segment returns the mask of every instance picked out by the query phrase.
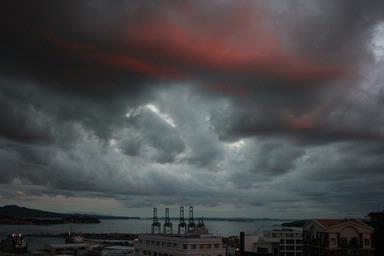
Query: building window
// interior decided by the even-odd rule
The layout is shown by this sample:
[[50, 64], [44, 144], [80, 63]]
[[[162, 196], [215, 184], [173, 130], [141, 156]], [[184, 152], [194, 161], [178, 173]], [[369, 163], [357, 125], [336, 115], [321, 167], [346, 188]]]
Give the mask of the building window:
[[220, 246], [220, 244], [214, 244], [214, 248], [219, 248]]
[[188, 245], [187, 244], [183, 244], [183, 249], [187, 249], [188, 247]]
[[293, 239], [289, 239], [285, 241], [287, 242], [285, 243], [290, 244], [294, 244], [294, 240]]
[[200, 249], [209, 249], [213, 246], [211, 244], [200, 244]]
[[191, 249], [197, 249], [197, 245], [195, 244], [191, 244]]
[[330, 238], [330, 246], [336, 246], [336, 238]]
[[357, 246], [358, 245], [358, 241], [357, 237], [352, 237], [350, 240], [350, 245], [353, 246]]
[[365, 238], [364, 240], [364, 244], [365, 246], [369, 246], [370, 244], [370, 239], [369, 238]]
[[346, 246], [347, 244], [347, 238], [341, 238], [340, 241], [340, 245], [342, 246]]

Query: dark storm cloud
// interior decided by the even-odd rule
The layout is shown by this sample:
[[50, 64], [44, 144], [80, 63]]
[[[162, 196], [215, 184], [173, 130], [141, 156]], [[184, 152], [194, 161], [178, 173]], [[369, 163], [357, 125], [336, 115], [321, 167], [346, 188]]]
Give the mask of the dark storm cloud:
[[[362, 202], [368, 197], [380, 202], [383, 157], [383, 137], [384, 117], [381, 112], [383, 104], [383, 61], [372, 50], [373, 35], [383, 20], [384, 4], [380, 1], [297, 1], [292, 2], [280, 1], [160, 1], [64, 1], [5, 1], [0, 8], [0, 26], [2, 37], [0, 41], [0, 181], [4, 186], [0, 192], [1, 196], [21, 200], [27, 193], [35, 200], [43, 196], [115, 198], [129, 207], [146, 206], [159, 203], [174, 205], [184, 202], [225, 208], [229, 205], [271, 210], [277, 215], [290, 204], [302, 210], [302, 214], [340, 214], [343, 206], [360, 214], [372, 204]], [[359, 200], [359, 205], [348, 207], [348, 196]], [[328, 209], [323, 205], [332, 194]]]
[[[370, 141], [383, 140], [382, 134], [378, 131], [383, 124], [383, 120], [378, 112], [380, 107], [379, 103], [375, 103], [379, 98], [379, 93], [375, 95], [369, 95], [367, 88], [362, 89], [361, 85], [366, 77], [366, 71], [360, 68], [373, 60], [372, 51], [370, 47], [373, 29], [383, 18], [383, 4], [377, 0], [367, 5], [359, 1], [343, 1], [331, 2], [297, 1], [293, 4], [280, 1], [269, 1], [268, 5], [276, 27], [282, 27], [286, 31], [280, 31], [287, 50], [327, 63], [338, 63], [348, 69], [350, 73], [343, 79], [318, 79], [302, 82], [289, 79], [277, 81], [272, 78], [254, 80], [251, 86], [247, 85], [248, 97], [239, 99], [236, 107], [217, 114], [212, 120], [216, 127], [217, 131], [223, 139], [231, 139], [246, 136], [260, 135], [269, 136], [288, 136], [301, 143], [321, 143], [337, 141], [359, 140]], [[369, 64], [369, 69], [376, 69]]]
[[[108, 3], [104, 2], [72, 1], [60, 4], [49, 1], [42, 1], [35, 3], [27, 3], [21, 11], [18, 3], [4, 5], [3, 12], [5, 39], [2, 44], [6, 66], [12, 70], [21, 68], [34, 77], [47, 80], [64, 90], [89, 91], [109, 93], [116, 91], [131, 89], [130, 93], [137, 92], [139, 82], [146, 78], [159, 79], [197, 79], [207, 83], [209, 88], [218, 89], [223, 81], [237, 84], [246, 82], [252, 85], [259, 82], [281, 87], [283, 83], [297, 83], [322, 81], [342, 76], [345, 70], [331, 63], [321, 63], [285, 53], [277, 31], [268, 28], [270, 17], [258, 2], [243, 1], [236, 3], [225, 2], [208, 4], [203, 2], [187, 2], [176, 4], [168, 2], [142, 2], [134, 3], [120, 2]], [[126, 81], [131, 82], [131, 88], [118, 86]], [[109, 83], [109, 90], [104, 90], [105, 83]]]
[[344, 57], [349, 61], [356, 57], [359, 58], [364, 54], [368, 53], [365, 45], [369, 36], [367, 33], [376, 23], [382, 20], [383, 16], [384, 4], [380, 1], [372, 1], [368, 4], [358, 0], [324, 1], [320, 2], [299, 0], [292, 3], [286, 3], [283, 1], [272, 1], [269, 3], [272, 7], [274, 14], [279, 15], [284, 22], [288, 22], [292, 26], [288, 26], [289, 33], [293, 33], [293, 37], [299, 38], [294, 43], [298, 50], [304, 51], [308, 54], [323, 58], [329, 58], [338, 59], [338, 61], [345, 61]]

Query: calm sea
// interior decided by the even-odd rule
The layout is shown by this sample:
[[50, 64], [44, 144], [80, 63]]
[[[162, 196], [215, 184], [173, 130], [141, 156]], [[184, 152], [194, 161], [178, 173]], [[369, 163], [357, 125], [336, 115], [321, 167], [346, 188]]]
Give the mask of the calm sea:
[[[97, 224], [65, 224], [44, 226], [28, 225], [0, 225], [0, 235], [3, 236], [10, 233], [35, 234], [46, 233], [65, 233], [70, 231], [88, 233], [145, 233], [151, 231], [151, 224], [152, 220], [142, 219], [138, 220], [101, 220], [101, 223]], [[248, 222], [226, 221], [205, 221], [205, 223], [208, 228], [210, 233], [223, 236], [238, 235], [241, 230], [248, 233], [261, 231], [280, 227], [282, 221], [258, 220], [259, 221]], [[177, 231], [177, 226], [178, 222], [174, 220], [174, 231]]]
[[[11, 233], [33, 234], [60, 233], [65, 233], [69, 231], [87, 233], [145, 233], [151, 231], [151, 226], [152, 220], [101, 220], [101, 223], [97, 224], [65, 224], [45, 226], [27, 225], [0, 225], [0, 239]], [[239, 235], [240, 231], [243, 231], [247, 233], [261, 233], [265, 230], [269, 230], [282, 227], [281, 226], [282, 221], [273, 221], [262, 220], [258, 221], [248, 222], [226, 221], [204, 221], [210, 233], [222, 236]], [[29, 249], [33, 251], [34, 250], [43, 248], [46, 244], [57, 243], [64, 243], [64, 239], [60, 238], [26, 237], [29, 244]], [[174, 232], [177, 231], [177, 226], [178, 222], [174, 220]]]

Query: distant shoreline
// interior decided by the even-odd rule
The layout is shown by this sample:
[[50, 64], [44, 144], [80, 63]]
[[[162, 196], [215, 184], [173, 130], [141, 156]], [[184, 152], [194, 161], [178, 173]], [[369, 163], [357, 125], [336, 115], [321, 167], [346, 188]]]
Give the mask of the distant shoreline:
[[[91, 233], [86, 232], [82, 233], [78, 233], [85, 239], [100, 240], [124, 240], [131, 241], [137, 238], [139, 234], [131, 233]], [[25, 234], [22, 236], [27, 237], [32, 237], [51, 238], [64, 238], [68, 237], [68, 233], [40, 233], [38, 234]]]
[[[77, 215], [79, 216], [72, 216], [64, 218], [38, 218], [22, 217], [18, 217], [0, 216], [0, 225], [27, 225], [46, 226], [62, 224], [97, 224], [104, 220], [152, 220], [152, 218], [128, 217], [100, 217]], [[289, 227], [291, 223], [295, 224], [301, 221], [295, 221], [279, 219], [260, 218], [251, 219], [247, 218], [241, 219], [243, 218], [204, 218], [204, 221], [215, 221], [234, 222], [257, 222], [262, 221], [281, 222], [285, 222], [281, 224]], [[177, 222], [180, 219], [176, 218], [170, 219]], [[162, 221], [163, 217], [158, 220]]]
[[[219, 221], [238, 222], [252, 222], [261, 221], [265, 221], [284, 222], [295, 221], [297, 220], [287, 219], [283, 219], [265, 218], [229, 218], [211, 217], [204, 217], [203, 220], [206, 221]], [[150, 220], [153, 218], [148, 217], [146, 218], [142, 218], [142, 219], [146, 220]], [[180, 219], [178, 218], [171, 218], [171, 220], [175, 220], [177, 221]], [[165, 218], [159, 218], [159, 220], [163, 220]]]
[[[100, 220], [152, 220], [152, 217], [145, 217], [113, 216], [94, 214], [75, 214], [50, 212], [13, 205], [7, 205], [0, 208], [0, 225], [50, 225], [72, 223], [82, 223], [87, 224], [100, 223]], [[238, 222], [255, 222], [262, 221], [285, 222], [298, 221], [293, 219], [267, 218], [268, 217], [260, 218], [232, 217], [203, 217], [204, 221], [215, 221]], [[173, 221], [177, 221], [180, 219], [177, 217], [170, 219]], [[164, 220], [164, 217], [159, 217], [159, 220]]]
[[74, 216], [70, 216], [62, 218], [40, 218], [20, 217], [4, 216], [0, 216], [0, 225], [37, 225], [41, 226], [41, 225], [45, 226], [52, 225], [72, 223], [81, 224], [95, 224], [100, 223], [100, 220], [94, 217], [89, 216], [85, 216], [75, 215]]

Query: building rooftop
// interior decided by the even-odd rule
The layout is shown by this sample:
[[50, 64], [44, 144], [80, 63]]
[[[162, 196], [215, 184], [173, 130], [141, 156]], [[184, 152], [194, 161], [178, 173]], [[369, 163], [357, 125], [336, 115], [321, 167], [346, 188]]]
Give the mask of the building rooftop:
[[128, 250], [126, 251], [130, 250], [134, 250], [134, 247], [128, 246], [121, 246], [116, 245], [112, 246], [109, 246], [104, 248], [104, 249], [109, 250]]
[[324, 227], [327, 228], [337, 225], [345, 223], [350, 222], [354, 223], [358, 225], [366, 225], [366, 224], [357, 219], [314, 219], [314, 221], [315, 221]]
[[173, 234], [155, 233], [145, 233], [139, 235], [157, 236], [166, 237], [185, 238], [217, 238], [220, 237], [212, 234], [189, 233], [185, 234]]

